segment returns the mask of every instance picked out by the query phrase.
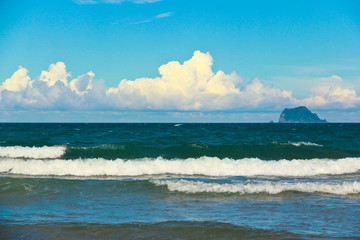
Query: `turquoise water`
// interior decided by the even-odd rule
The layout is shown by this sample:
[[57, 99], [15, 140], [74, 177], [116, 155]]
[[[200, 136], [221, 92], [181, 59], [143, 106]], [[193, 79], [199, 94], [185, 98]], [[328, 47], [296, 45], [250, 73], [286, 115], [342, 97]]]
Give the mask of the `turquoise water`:
[[42, 124], [0, 124], [0, 239], [7, 239], [319, 239], [355, 239], [360, 237], [360, 124]]

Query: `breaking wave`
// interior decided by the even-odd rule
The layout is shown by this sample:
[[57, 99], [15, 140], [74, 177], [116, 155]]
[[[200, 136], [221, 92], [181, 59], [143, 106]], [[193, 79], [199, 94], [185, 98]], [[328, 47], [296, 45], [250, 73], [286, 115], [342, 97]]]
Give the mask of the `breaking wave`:
[[328, 193], [337, 195], [356, 194], [360, 193], [360, 182], [355, 181], [353, 182], [331, 183], [307, 182], [294, 183], [286, 182], [274, 182], [266, 181], [258, 183], [252, 183], [242, 184], [244, 183], [230, 184], [206, 183], [198, 181], [190, 181], [181, 179], [183, 180], [152, 180], [151, 182], [158, 186], [162, 186], [165, 185], [171, 191], [176, 191], [188, 193], [225, 193], [252, 194], [263, 193], [274, 194], [278, 194], [285, 191], [294, 191], [311, 193], [316, 192]]
[[323, 147], [323, 145], [315, 143], [309, 142], [305, 142], [301, 141], [303, 142], [291, 142], [283, 143], [273, 142], [273, 144], [286, 145], [290, 145], [298, 147], [303, 146], [310, 146]]
[[[55, 159], [51, 160], [41, 159], [0, 159], [0, 172], [8, 174], [38, 175], [47, 176], [134, 176], [152, 175], [169, 174], [180, 175], [229, 176], [310, 176], [327, 174], [331, 175], [353, 173], [360, 171], [360, 158], [345, 158], [336, 160], [328, 159], [292, 160], [266, 161], [255, 158], [247, 158], [236, 160], [227, 158], [221, 159], [214, 157], [208, 157], [181, 159], [175, 159], [167, 160], [159, 157], [157, 158], [147, 158], [131, 160], [125, 160], [121, 159], [113, 160], [106, 160], [101, 158], [95, 159], [77, 159], [71, 160]], [[48, 155], [44, 154], [43, 156], [53, 156], [56, 154]]]
[[50, 158], [52, 159], [61, 157], [65, 152], [67, 147], [63, 146], [49, 146], [35, 147], [13, 146], [8, 146], [6, 147], [0, 147], [0, 157], [17, 158], [22, 158], [39, 159]]

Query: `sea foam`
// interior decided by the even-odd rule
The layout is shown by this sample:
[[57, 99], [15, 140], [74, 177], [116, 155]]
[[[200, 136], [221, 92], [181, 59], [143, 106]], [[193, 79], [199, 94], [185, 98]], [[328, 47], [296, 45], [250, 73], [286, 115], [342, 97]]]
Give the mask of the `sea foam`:
[[272, 144], [281, 145], [289, 145], [297, 147], [304, 146], [322, 147], [323, 147], [323, 145], [315, 143], [310, 142], [306, 142], [303, 141], [299, 142], [290, 142], [284, 143], [276, 142], [272, 142]]
[[8, 146], [6, 147], [0, 147], [0, 157], [17, 158], [30, 158], [34, 159], [49, 158], [58, 158], [62, 156], [65, 152], [67, 147], [63, 146], [50, 146], [34, 147], [12, 146]]
[[288, 142], [288, 144], [298, 147], [301, 146], [312, 146], [323, 147], [323, 145], [318, 144], [310, 142]]
[[165, 185], [171, 191], [176, 191], [188, 193], [225, 193], [250, 194], [263, 193], [274, 194], [278, 194], [285, 191], [294, 191], [311, 193], [316, 192], [328, 193], [337, 195], [356, 194], [360, 193], [360, 182], [355, 181], [351, 182], [333, 183], [307, 182], [294, 183], [288, 182], [272, 182], [268, 181], [253, 183], [220, 184], [216, 183], [206, 183], [198, 181], [190, 181], [181, 179], [183, 180], [152, 180], [151, 182], [158, 186], [162, 186]]
[[52, 160], [40, 159], [0, 159], [0, 172], [12, 174], [37, 175], [70, 176], [131, 176], [154, 175], [167, 174], [182, 175], [229, 176], [308, 176], [327, 174], [332, 175], [339, 174], [354, 173], [360, 170], [360, 158], [346, 158], [335, 160], [327, 159], [293, 160], [265, 161], [255, 158], [248, 158], [236, 160], [227, 158], [221, 159], [214, 157], [208, 157], [166, 160], [160, 157], [158, 158], [147, 158], [131, 160], [127, 160], [119, 159], [115, 160], [95, 159], [80, 159], [68, 160], [56, 159]]

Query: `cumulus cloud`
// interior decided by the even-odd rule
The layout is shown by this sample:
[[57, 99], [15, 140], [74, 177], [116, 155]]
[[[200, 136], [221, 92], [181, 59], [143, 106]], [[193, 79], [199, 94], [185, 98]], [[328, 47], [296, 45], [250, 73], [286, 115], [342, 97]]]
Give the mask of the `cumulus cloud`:
[[327, 78], [319, 79], [320, 84], [312, 90], [312, 94], [309, 98], [301, 99], [294, 99], [291, 91], [278, 89], [264, 84], [261, 80], [256, 78], [250, 81], [245, 81], [236, 71], [228, 74], [220, 70], [216, 72], [212, 71], [213, 59], [209, 53], [203, 53], [196, 50], [190, 59], [182, 63], [174, 60], [159, 67], [159, 76], [154, 78], [139, 78], [134, 80], [122, 79], [116, 87], [106, 88], [102, 80], [95, 80], [95, 74], [91, 71], [72, 79], [63, 62], [52, 63], [47, 71], [42, 71], [40, 75], [32, 80], [28, 75], [28, 70], [20, 66], [18, 70], [9, 78], [4, 81], [0, 87], [0, 109], [88, 110], [155, 110], [206, 111], [229, 110], [273, 110], [296, 105], [304, 105], [315, 108], [354, 108], [360, 105], [359, 97], [355, 90], [344, 86], [341, 77], [334, 75]]
[[319, 84], [311, 90], [312, 92], [312, 96], [308, 98], [297, 101], [301, 104], [318, 108], [330, 109], [334, 108], [336, 109], [340, 108], [345, 109], [354, 108], [360, 105], [360, 98], [357, 94], [355, 90], [348, 88], [343, 86], [343, 79], [337, 75], [333, 75], [329, 77], [320, 78]]
[[279, 107], [285, 104], [291, 104], [294, 100], [292, 96], [292, 91], [282, 90], [268, 86], [266, 86], [256, 77], [254, 80], [245, 86], [244, 96], [243, 97], [247, 105], [254, 107], [262, 106], [266, 106], [270, 107], [275, 105]]
[[[176, 61], [170, 62], [160, 67], [159, 70], [161, 77], [155, 78], [141, 78], [134, 81], [123, 79], [116, 88], [111, 88], [107, 91], [107, 95], [117, 99], [115, 102], [124, 103], [127, 107], [131, 107], [136, 102], [136, 108], [163, 109], [196, 110], [214, 110], [233, 109], [250, 106], [255, 107], [265, 102], [278, 102], [282, 99], [291, 99], [291, 93], [287, 91], [282, 91], [269, 87], [265, 87], [260, 80], [256, 79], [245, 85], [240, 75], [235, 72], [226, 75], [223, 71], [212, 72], [213, 59], [209, 53], [202, 53], [199, 51], [195, 51], [193, 57], [182, 64]], [[243, 92], [240, 88], [244, 88]]]
[[95, 75], [92, 71], [82, 75], [75, 79], [74, 79], [70, 82], [70, 86], [71, 90], [75, 92], [80, 95], [84, 95], [89, 90], [92, 88], [92, 82]]
[[66, 72], [66, 67], [64, 63], [62, 62], [58, 62], [55, 64], [51, 64], [48, 70], [50, 71], [42, 71], [40, 77], [39, 75], [39, 80], [47, 83], [49, 87], [53, 86], [58, 80], [66, 85], [68, 84], [67, 79], [67, 78], [71, 76], [71, 74]]
[[48, 71], [42, 71], [40, 76], [31, 81], [28, 75], [28, 70], [24, 68], [20, 67], [18, 71], [14, 73], [12, 77], [4, 82], [0, 88], [1, 90], [1, 104], [3, 108], [10, 109], [24, 108], [43, 109], [63, 109], [77, 107], [79, 95], [72, 91], [69, 86], [67, 79], [72, 75], [66, 71], [66, 65], [62, 62], [58, 62], [55, 64], [51, 64]]
[[15, 92], [23, 90], [28, 86], [30, 79], [31, 78], [27, 75], [29, 71], [21, 66], [19, 66], [19, 69], [9, 78], [5, 80], [5, 81], [0, 88], [0, 91], [4, 90], [11, 91]]

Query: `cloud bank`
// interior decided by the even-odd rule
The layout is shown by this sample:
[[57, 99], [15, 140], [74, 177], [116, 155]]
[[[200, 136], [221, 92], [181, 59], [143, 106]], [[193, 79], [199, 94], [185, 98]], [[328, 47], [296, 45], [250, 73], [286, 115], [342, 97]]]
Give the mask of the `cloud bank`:
[[213, 59], [209, 53], [203, 53], [196, 50], [190, 59], [182, 63], [175, 61], [170, 62], [159, 67], [159, 76], [155, 78], [139, 78], [134, 80], [122, 79], [116, 87], [106, 88], [102, 80], [95, 80], [95, 74], [91, 71], [72, 79], [71, 74], [66, 70], [66, 66], [62, 61], [50, 65], [48, 71], [42, 71], [40, 75], [32, 80], [28, 75], [28, 70], [22, 66], [9, 78], [4, 81], [0, 87], [0, 110], [17, 110], [21, 109], [44, 110], [133, 110], [206, 111], [277, 110], [288, 106], [303, 105], [317, 109], [351, 109], [360, 107], [360, 99], [355, 90], [343, 87], [343, 79], [336, 75], [319, 79], [317, 88], [311, 89], [311, 96], [304, 99], [297, 99], [292, 96], [292, 92], [265, 85], [260, 79], [254, 79], [246, 82], [238, 73], [234, 72], [227, 74], [220, 70], [216, 72], [212, 71]]

